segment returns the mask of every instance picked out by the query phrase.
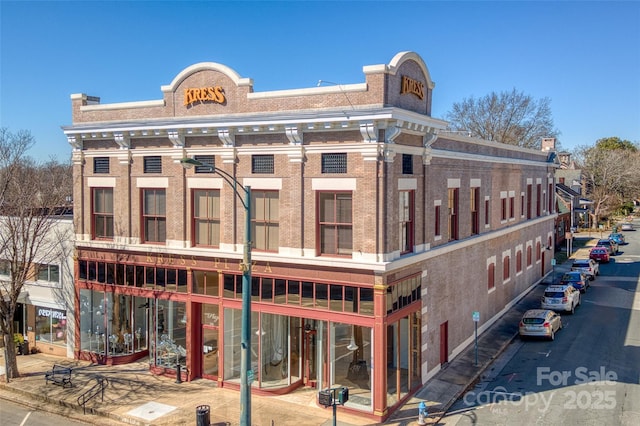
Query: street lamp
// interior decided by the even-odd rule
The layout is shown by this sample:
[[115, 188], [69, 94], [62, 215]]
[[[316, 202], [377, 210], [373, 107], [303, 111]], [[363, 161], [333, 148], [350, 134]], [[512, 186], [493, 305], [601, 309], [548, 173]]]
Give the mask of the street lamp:
[[251, 340], [250, 332], [251, 322], [251, 216], [251, 187], [240, 184], [236, 178], [223, 170], [217, 169], [214, 165], [206, 164], [191, 158], [184, 158], [179, 161], [186, 170], [195, 166], [207, 168], [222, 177], [232, 188], [245, 209], [245, 221], [243, 259], [241, 266], [242, 272], [242, 314], [241, 337], [241, 376], [240, 391], [241, 395], [240, 426], [251, 426], [251, 392], [249, 374], [251, 374], [251, 382], [253, 377], [250, 354]]

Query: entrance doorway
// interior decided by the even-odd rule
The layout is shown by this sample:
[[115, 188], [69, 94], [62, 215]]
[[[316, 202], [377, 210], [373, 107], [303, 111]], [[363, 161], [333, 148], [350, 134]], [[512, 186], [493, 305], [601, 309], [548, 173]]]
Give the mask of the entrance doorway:
[[303, 385], [310, 387], [317, 387], [317, 331], [315, 328], [315, 321], [309, 320], [305, 322], [303, 337], [303, 351], [302, 355], [303, 363]]
[[448, 362], [448, 321], [440, 324], [440, 364], [443, 365]]

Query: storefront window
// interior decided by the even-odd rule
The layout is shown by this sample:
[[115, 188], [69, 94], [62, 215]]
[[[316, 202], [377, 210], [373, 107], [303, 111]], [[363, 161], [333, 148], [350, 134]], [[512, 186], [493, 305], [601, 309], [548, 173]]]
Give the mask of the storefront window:
[[345, 406], [368, 411], [372, 410], [372, 391], [373, 387], [371, 371], [372, 359], [372, 329], [368, 327], [351, 325], [339, 323], [331, 323], [331, 337], [330, 354], [332, 371], [331, 376], [331, 386], [338, 385], [349, 387], [349, 400]]
[[35, 320], [36, 332], [36, 340], [56, 345], [66, 346], [66, 336], [67, 326], [66, 311], [62, 310], [36, 306], [36, 316]]
[[116, 295], [95, 291], [80, 289], [80, 340], [81, 350], [112, 356], [122, 356], [146, 350], [148, 339], [147, 312], [148, 308], [147, 299], [125, 295]]
[[260, 386], [264, 388], [285, 386], [289, 384], [289, 324], [286, 316], [270, 314], [260, 314], [260, 328], [261, 332], [256, 336], [260, 347]]
[[176, 368], [177, 363], [186, 368], [186, 328], [187, 320], [185, 303], [165, 300], [157, 300], [155, 312], [156, 336], [156, 352], [155, 357], [157, 366], [163, 366], [169, 368]]

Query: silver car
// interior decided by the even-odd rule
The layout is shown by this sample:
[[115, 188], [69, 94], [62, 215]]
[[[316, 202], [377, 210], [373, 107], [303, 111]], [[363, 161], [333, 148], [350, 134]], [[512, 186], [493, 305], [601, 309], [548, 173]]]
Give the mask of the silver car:
[[541, 301], [541, 308], [558, 311], [570, 312], [572, 315], [575, 311], [575, 308], [580, 305], [580, 292], [571, 285], [552, 285], [547, 287]]
[[580, 271], [587, 275], [593, 281], [598, 274], [599, 276], [599, 264], [595, 260], [586, 258], [588, 259], [577, 259], [573, 261], [571, 268], [572, 271]]
[[519, 334], [521, 339], [528, 337], [545, 337], [551, 340], [555, 340], [555, 333], [561, 329], [562, 329], [562, 321], [560, 315], [551, 310], [541, 309], [534, 309], [526, 312], [521, 320], [519, 324]]

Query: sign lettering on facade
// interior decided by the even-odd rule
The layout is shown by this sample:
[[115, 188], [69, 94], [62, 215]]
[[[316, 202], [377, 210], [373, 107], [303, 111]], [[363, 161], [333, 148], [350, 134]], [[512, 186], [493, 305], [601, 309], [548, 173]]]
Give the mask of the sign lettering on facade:
[[220, 86], [209, 86], [211, 87], [195, 88], [188, 88], [184, 89], [184, 106], [188, 106], [193, 104], [197, 102], [204, 102], [206, 101], [223, 104], [226, 100], [224, 93], [224, 89]]
[[421, 101], [424, 97], [424, 85], [423, 83], [408, 77], [402, 75], [401, 94], [409, 93], [416, 95]]

